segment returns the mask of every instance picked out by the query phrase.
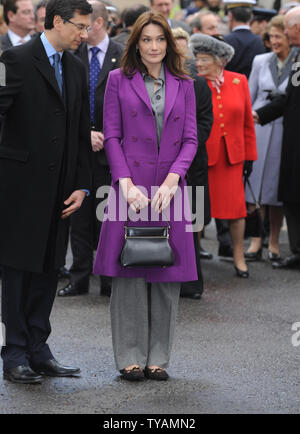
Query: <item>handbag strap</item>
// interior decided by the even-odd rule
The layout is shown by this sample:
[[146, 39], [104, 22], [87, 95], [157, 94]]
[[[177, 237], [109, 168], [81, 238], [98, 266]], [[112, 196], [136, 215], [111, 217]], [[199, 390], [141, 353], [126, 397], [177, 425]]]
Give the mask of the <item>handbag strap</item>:
[[254, 193], [250, 182], [248, 177], [246, 177], [245, 180], [245, 184], [247, 183], [248, 186], [256, 207], [256, 209], [260, 209], [260, 205], [257, 200]]
[[[165, 226], [169, 229], [170, 229], [170, 223], [168, 219], [163, 220], [169, 225]], [[126, 227], [128, 226], [126, 226], [129, 220], [129, 218], [127, 218], [125, 225], [124, 223], [124, 228]], [[164, 218], [163, 212], [162, 210], [162, 213], [161, 213]], [[128, 212], [127, 215], [128, 217]], [[129, 210], [129, 207], [128, 208]]]

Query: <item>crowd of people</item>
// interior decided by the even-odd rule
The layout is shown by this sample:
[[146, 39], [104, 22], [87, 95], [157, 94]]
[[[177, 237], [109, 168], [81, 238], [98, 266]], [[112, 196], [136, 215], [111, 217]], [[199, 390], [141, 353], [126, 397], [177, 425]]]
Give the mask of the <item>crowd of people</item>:
[[[300, 152], [296, 136], [300, 97], [299, 91], [300, 5], [296, 2], [282, 5], [277, 0], [272, 10], [256, 7], [256, 0], [182, 0], [179, 5], [172, 0], [150, 0], [148, 4], [137, 4], [120, 11], [112, 2], [96, 0], [43, 0], [35, 4], [30, 0], [2, 0], [0, 12], [0, 61], [5, 67], [5, 86], [0, 87], [0, 202], [0, 260], [2, 279], [2, 318], [6, 331], [6, 343], [1, 352], [5, 379], [19, 383], [40, 383], [43, 376], [69, 376], [80, 372], [79, 368], [61, 365], [54, 357], [47, 343], [51, 328], [49, 320], [54, 298], [84, 295], [89, 292], [91, 273], [99, 275], [99, 294], [110, 297], [112, 336], [116, 366], [126, 380], [166, 380], [175, 326], [179, 296], [200, 299], [204, 288], [200, 262], [213, 258], [201, 245], [206, 226], [214, 218], [219, 245], [218, 256], [232, 260], [237, 278], [249, 278], [248, 261], [261, 261], [264, 244], [268, 247], [267, 258], [274, 269], [300, 268]], [[153, 265], [126, 266], [119, 258], [126, 237], [130, 237], [130, 228], [134, 228], [142, 250], [131, 253], [143, 257], [143, 245], [151, 249]], [[162, 224], [172, 251], [171, 266], [159, 266], [161, 252], [145, 242], [155, 236]], [[203, 186], [204, 220], [191, 232], [185, 230], [199, 205], [198, 186]], [[291, 255], [281, 259], [279, 237], [284, 217], [287, 223]], [[253, 233], [247, 251], [244, 242], [247, 219], [256, 212], [258, 230]], [[182, 193], [187, 186], [191, 189], [190, 210], [179, 219], [175, 218], [177, 208], [186, 209]], [[72, 252], [72, 266], [67, 270], [65, 264], [68, 242]], [[57, 291], [58, 278], [68, 279], [68, 283]], [[122, 219], [120, 210], [125, 207], [127, 216]], [[148, 218], [146, 222], [140, 217], [146, 213]]]

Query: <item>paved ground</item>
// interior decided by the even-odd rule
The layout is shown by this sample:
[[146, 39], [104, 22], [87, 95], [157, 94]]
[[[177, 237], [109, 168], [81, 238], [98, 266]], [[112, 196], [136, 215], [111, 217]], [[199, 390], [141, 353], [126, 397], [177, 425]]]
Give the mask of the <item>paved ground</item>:
[[[232, 264], [219, 261], [215, 254], [215, 260], [203, 262], [206, 288], [202, 301], [181, 300], [175, 343], [169, 372], [172, 379], [164, 384], [147, 381], [137, 384], [126, 383], [115, 370], [112, 353], [108, 298], [98, 296], [97, 278], [93, 277], [91, 294], [70, 299], [56, 299], [52, 317], [53, 332], [50, 341], [58, 359], [66, 363], [76, 362], [82, 369], [80, 378], [64, 379], [46, 379], [42, 385], [30, 386], [20, 386], [0, 380], [0, 413], [161, 413], [300, 413], [300, 347], [293, 347], [291, 341], [292, 334], [291, 327], [293, 323], [300, 322], [300, 271], [273, 271], [268, 261], [250, 265], [251, 279], [245, 280], [235, 278]], [[210, 226], [203, 246], [216, 253], [215, 230]], [[285, 232], [283, 235], [283, 253], [287, 253], [288, 249]]]

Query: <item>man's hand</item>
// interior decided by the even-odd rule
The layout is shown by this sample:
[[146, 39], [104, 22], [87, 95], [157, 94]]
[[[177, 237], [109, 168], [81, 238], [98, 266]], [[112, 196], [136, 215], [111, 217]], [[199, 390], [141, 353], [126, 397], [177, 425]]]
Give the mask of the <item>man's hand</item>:
[[64, 219], [68, 217], [80, 208], [83, 201], [87, 193], [81, 190], [75, 190], [71, 195], [64, 203], [66, 205], [70, 205], [70, 206], [64, 209], [62, 213], [62, 218]]
[[103, 147], [104, 138], [103, 133], [95, 131], [92, 131], [91, 134], [91, 139], [93, 152], [97, 152], [103, 149], [104, 145]]
[[139, 213], [143, 208], [147, 207], [150, 201], [151, 200], [141, 192], [133, 183], [131, 179], [132, 178], [121, 178], [119, 181], [122, 191], [123, 195], [125, 199], [128, 203], [133, 211]]
[[162, 185], [158, 189], [152, 201], [151, 207], [156, 211], [160, 213], [166, 208], [167, 208], [175, 194], [178, 187], [178, 184], [180, 177], [177, 173], [169, 173]]
[[255, 123], [259, 124], [260, 122], [259, 117], [256, 111], [252, 110], [253, 119]]

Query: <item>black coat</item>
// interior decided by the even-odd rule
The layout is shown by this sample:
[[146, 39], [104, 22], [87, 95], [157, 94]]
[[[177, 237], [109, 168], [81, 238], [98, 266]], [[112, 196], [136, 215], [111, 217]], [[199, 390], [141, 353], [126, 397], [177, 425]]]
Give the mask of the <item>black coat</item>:
[[[75, 189], [90, 189], [90, 166], [91, 144], [90, 139], [88, 94], [84, 67], [72, 54], [65, 52], [62, 59], [66, 100], [61, 97], [53, 69], [50, 64], [40, 38], [34, 38], [27, 44], [7, 50], [0, 59], [7, 67], [7, 86], [0, 88], [0, 114], [5, 116], [2, 139], [0, 145], [0, 263], [23, 271], [40, 272], [49, 266], [45, 262], [49, 244], [54, 246], [55, 256], [54, 268], [59, 268], [65, 261], [65, 248], [68, 231], [68, 221], [60, 219], [63, 203]], [[53, 233], [54, 220], [56, 229]]]
[[[118, 43], [110, 40], [109, 44], [101, 71], [97, 85], [95, 97], [95, 130], [103, 132], [103, 112], [104, 98], [105, 90], [109, 72], [120, 67], [120, 63], [123, 53], [124, 47]], [[87, 83], [89, 86], [89, 63], [87, 45], [86, 43], [83, 43], [74, 54], [82, 61], [85, 67]], [[100, 164], [108, 165], [104, 149], [96, 153], [94, 153]]]
[[[208, 178], [208, 159], [206, 147], [206, 142], [210, 134], [213, 122], [213, 113], [211, 91], [205, 79], [205, 78], [192, 74], [194, 80], [194, 86], [196, 98], [198, 145], [198, 149], [187, 175], [187, 184], [191, 186], [204, 186], [204, 223], [208, 224], [210, 220], [210, 204]], [[195, 205], [195, 193], [193, 190], [193, 197], [192, 210], [194, 214], [196, 210]]]
[[300, 149], [298, 133], [298, 128], [300, 116], [300, 69], [298, 65], [298, 69], [293, 69], [289, 83], [287, 87], [286, 94], [277, 97], [269, 104], [257, 110], [261, 125], [266, 124], [283, 115], [283, 138], [281, 160], [278, 196], [278, 200], [288, 203], [300, 203]]
[[11, 41], [8, 35], [8, 33], [5, 34], [0, 36], [0, 51], [4, 52], [5, 51], [13, 46]]
[[253, 59], [256, 55], [265, 53], [265, 48], [262, 41], [261, 37], [254, 35], [252, 31], [245, 29], [241, 29], [232, 32], [229, 34], [224, 36], [224, 41], [232, 46], [235, 50], [235, 54], [231, 61], [226, 65], [226, 70], [227, 70], [244, 74], [249, 77], [251, 70]]

